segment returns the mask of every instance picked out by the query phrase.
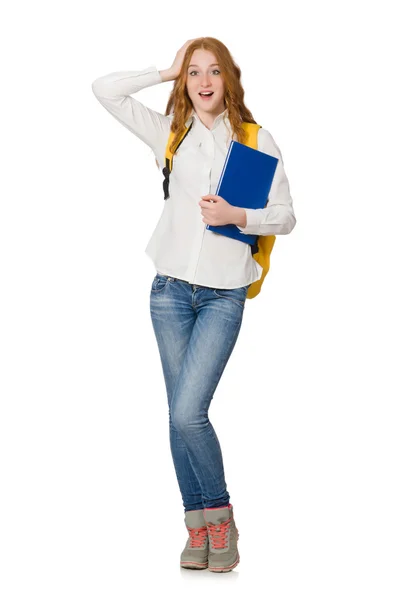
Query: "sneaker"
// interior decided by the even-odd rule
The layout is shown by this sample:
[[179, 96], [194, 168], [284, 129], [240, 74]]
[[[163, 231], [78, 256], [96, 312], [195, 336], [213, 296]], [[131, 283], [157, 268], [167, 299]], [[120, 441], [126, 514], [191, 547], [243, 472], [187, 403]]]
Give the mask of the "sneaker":
[[208, 565], [208, 536], [206, 523], [205, 523], [202, 509], [185, 512], [185, 524], [189, 532], [189, 536], [184, 549], [181, 554], [180, 561], [180, 566], [185, 568], [196, 569], [205, 569]]
[[204, 517], [207, 527], [209, 541], [208, 570], [215, 572], [227, 572], [236, 567], [240, 559], [237, 544], [239, 533], [234, 521], [233, 512], [233, 508], [231, 504], [227, 506], [214, 508], [204, 508]]

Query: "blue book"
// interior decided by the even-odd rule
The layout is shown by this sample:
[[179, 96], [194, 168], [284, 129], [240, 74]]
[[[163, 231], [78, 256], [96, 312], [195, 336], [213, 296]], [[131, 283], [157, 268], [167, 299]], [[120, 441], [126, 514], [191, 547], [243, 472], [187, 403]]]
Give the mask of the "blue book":
[[[268, 195], [270, 191], [278, 161], [278, 158], [272, 156], [233, 140], [231, 141], [215, 194], [220, 196], [232, 205], [244, 208], [264, 208], [268, 201]], [[214, 226], [207, 224], [206, 228], [218, 234], [233, 238], [252, 245], [255, 243], [257, 236], [243, 233], [233, 224]]]

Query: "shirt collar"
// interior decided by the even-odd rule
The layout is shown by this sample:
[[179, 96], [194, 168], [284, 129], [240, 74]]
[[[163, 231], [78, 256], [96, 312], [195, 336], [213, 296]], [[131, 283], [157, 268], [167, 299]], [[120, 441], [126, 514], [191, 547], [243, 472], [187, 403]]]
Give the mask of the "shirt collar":
[[[214, 121], [212, 127], [213, 130], [223, 118], [224, 116], [226, 121], [227, 118], [228, 120], [228, 109], [226, 108], [223, 112], [218, 115], [217, 116]], [[185, 123], [186, 127], [190, 125], [193, 119], [194, 119], [201, 122], [195, 110], [193, 108], [191, 112], [191, 113], [186, 122]]]

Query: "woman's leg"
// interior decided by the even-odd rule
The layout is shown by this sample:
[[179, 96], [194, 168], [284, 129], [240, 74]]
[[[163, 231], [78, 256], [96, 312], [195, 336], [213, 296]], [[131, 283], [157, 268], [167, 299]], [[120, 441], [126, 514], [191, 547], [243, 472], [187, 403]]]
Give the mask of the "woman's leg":
[[[215, 431], [208, 417], [208, 410], [216, 388], [237, 340], [240, 331], [248, 286], [229, 290], [217, 290], [203, 286], [191, 285], [191, 304], [197, 315], [192, 329], [189, 320], [189, 338], [174, 386], [171, 401], [171, 418], [173, 426], [179, 435], [178, 442], [188, 454], [192, 469], [195, 474], [194, 481], [198, 481], [201, 489], [203, 506], [208, 509], [228, 505], [230, 498], [226, 486], [221, 448]], [[171, 289], [176, 291], [180, 288], [177, 280]]]
[[152, 321], [159, 349], [166, 384], [169, 409], [170, 443], [173, 460], [185, 510], [223, 506], [229, 504], [229, 495], [226, 490], [221, 450], [217, 436], [208, 418], [208, 409], [218, 383], [236, 342], [241, 325], [248, 286], [229, 290], [218, 290], [188, 283], [166, 275], [155, 275], [152, 285], [150, 306]]
[[171, 453], [185, 511], [203, 508], [201, 489], [200, 484], [192, 467], [186, 445], [179, 433], [172, 424], [170, 408], [172, 399], [196, 318], [196, 313], [191, 304], [190, 285], [177, 281], [173, 278], [157, 274], [152, 283], [150, 298], [150, 309], [152, 322], [159, 350], [166, 387], [169, 410], [169, 434]]

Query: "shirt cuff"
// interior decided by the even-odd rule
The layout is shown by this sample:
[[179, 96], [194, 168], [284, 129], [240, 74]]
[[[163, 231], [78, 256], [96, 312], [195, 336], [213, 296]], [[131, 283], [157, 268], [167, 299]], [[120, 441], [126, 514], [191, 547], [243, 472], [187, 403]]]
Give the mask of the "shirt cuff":
[[257, 235], [257, 231], [259, 230], [259, 226], [263, 218], [263, 211], [267, 209], [254, 209], [244, 208], [246, 215], [247, 222], [244, 228], [237, 226], [240, 231], [245, 234], [252, 234]]
[[151, 74], [153, 78], [153, 84], [164, 82], [163, 81], [159, 71], [155, 65], [150, 65], [146, 70], [146, 72]]

